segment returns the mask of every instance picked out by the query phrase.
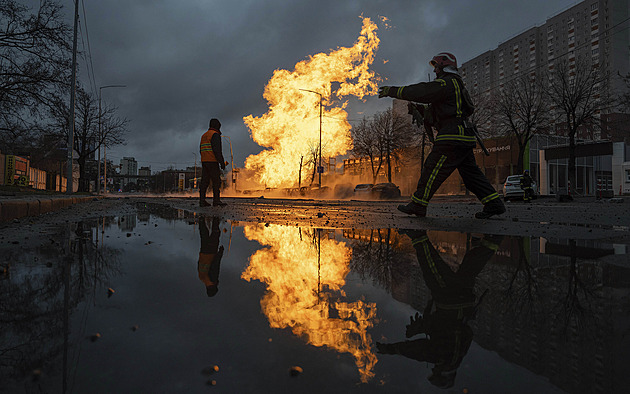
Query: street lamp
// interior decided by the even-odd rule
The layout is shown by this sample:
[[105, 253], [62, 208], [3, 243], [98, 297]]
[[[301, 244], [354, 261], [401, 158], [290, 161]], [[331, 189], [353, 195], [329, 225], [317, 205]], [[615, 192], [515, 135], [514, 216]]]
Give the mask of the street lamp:
[[100, 147], [103, 143], [104, 151], [104, 184], [105, 194], [107, 191], [106, 187], [107, 183], [107, 179], [106, 175], [107, 173], [106, 156], [106, 144], [105, 144], [101, 134], [101, 121], [102, 117], [101, 110], [101, 93], [102, 89], [107, 88], [122, 88], [127, 86], [125, 85], [107, 85], [99, 87], [99, 118], [98, 122], [99, 144], [98, 154], [97, 187], [97, 194], [100, 194], [100, 162], [101, 164]]
[[322, 182], [321, 180], [323, 169], [321, 160], [322, 160], [321, 154], [321, 150], [322, 120], [322, 105], [323, 95], [320, 93], [315, 91], [304, 89], [300, 89], [298, 90], [314, 93], [318, 95], [319, 95], [320, 99], [319, 106], [320, 109], [320, 113], [319, 118], [320, 116], [319, 129], [319, 164], [317, 170], [317, 171], [319, 175], [319, 184], [320, 190], [322, 186]]
[[233, 157], [233, 153], [231, 139], [229, 136], [225, 136], [223, 135], [220, 137], [227, 138], [230, 146], [231, 162], [232, 169], [231, 172], [232, 184], [235, 191], [236, 191], [236, 184], [234, 176], [234, 170]]

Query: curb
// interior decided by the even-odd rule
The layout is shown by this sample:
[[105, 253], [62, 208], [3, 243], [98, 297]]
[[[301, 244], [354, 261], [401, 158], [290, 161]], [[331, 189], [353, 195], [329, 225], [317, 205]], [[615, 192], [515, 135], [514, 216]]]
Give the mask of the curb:
[[96, 199], [101, 199], [104, 197], [94, 196], [87, 196], [83, 197], [51, 198], [43, 198], [24, 200], [0, 201], [0, 222], [5, 222], [29, 216], [36, 216], [61, 209], [75, 204], [87, 202]]

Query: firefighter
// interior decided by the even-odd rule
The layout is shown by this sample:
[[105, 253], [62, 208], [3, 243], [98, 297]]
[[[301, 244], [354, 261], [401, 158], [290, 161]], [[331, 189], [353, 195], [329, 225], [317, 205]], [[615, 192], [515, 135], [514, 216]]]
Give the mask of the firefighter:
[[525, 170], [523, 174], [520, 179], [520, 186], [524, 193], [523, 198], [524, 202], [529, 203], [530, 203], [534, 195], [534, 192], [532, 186], [533, 181], [530, 175], [529, 174], [529, 170]]
[[220, 130], [221, 124], [218, 119], [214, 118], [210, 120], [208, 131], [202, 135], [200, 143], [200, 153], [202, 165], [202, 177], [199, 191], [200, 195], [200, 199], [199, 203], [202, 208], [210, 205], [206, 200], [206, 191], [210, 183], [212, 183], [213, 195], [213, 206], [224, 206], [227, 204], [220, 200], [221, 172], [226, 167], [226, 163], [222, 154], [221, 132]]
[[399, 205], [398, 209], [407, 214], [425, 217], [428, 204], [435, 192], [456, 168], [457, 169], [467, 189], [474, 193], [484, 206], [482, 211], [475, 214], [476, 218], [485, 219], [505, 212], [505, 207], [496, 191], [476, 164], [473, 149], [477, 144], [473, 126], [467, 119], [474, 112], [474, 106], [461, 78], [458, 74], [456, 58], [452, 54], [444, 52], [433, 57], [430, 63], [437, 77], [432, 81], [406, 86], [379, 86], [379, 97], [390, 97], [427, 104], [427, 111], [438, 131], [433, 147], [422, 168], [416, 191], [412, 194], [411, 201], [406, 205]]
[[459, 265], [456, 261], [448, 263], [434, 248], [425, 231], [412, 230], [405, 232], [412, 240], [422, 272], [422, 276], [431, 293], [431, 299], [428, 301], [422, 316], [418, 313], [411, 317], [405, 333], [406, 338], [411, 338], [419, 334], [425, 334], [424, 338], [392, 343], [376, 343], [378, 354], [399, 354], [411, 359], [434, 364], [431, 375], [427, 378], [432, 384], [440, 388], [449, 388], [453, 386], [457, 370], [468, 351], [473, 338], [473, 332], [468, 323], [475, 318], [478, 307], [484, 295], [477, 299], [474, 290], [476, 277], [484, 267], [489, 259], [497, 252], [503, 236], [485, 235], [481, 238], [473, 238], [470, 244], [470, 248]]
[[208, 230], [208, 225], [205, 218], [202, 215], [199, 219], [200, 249], [198, 263], [198, 276], [200, 280], [206, 287], [206, 293], [208, 297], [212, 297], [217, 294], [219, 281], [220, 265], [224, 250], [223, 245], [219, 246], [220, 234], [219, 223], [220, 225], [220, 217], [212, 217], [211, 231]]

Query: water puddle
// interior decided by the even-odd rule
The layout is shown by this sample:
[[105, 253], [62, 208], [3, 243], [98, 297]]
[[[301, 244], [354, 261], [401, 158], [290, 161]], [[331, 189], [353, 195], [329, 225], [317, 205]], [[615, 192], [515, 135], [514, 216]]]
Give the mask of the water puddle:
[[630, 276], [628, 245], [579, 240], [500, 236], [451, 232], [305, 228], [268, 224], [232, 222], [219, 217], [201, 217], [186, 211], [142, 205], [135, 215], [102, 218], [47, 230], [38, 245], [5, 254], [0, 282], [0, 376], [8, 391], [99, 392], [204, 392], [209, 389], [227, 392], [420, 392], [438, 388], [475, 392], [613, 392], [627, 386], [628, 351]]

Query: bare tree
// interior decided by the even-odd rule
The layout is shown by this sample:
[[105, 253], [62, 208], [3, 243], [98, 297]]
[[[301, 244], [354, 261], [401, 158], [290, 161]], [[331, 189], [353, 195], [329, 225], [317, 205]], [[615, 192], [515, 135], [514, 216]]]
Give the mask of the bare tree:
[[469, 120], [476, 125], [482, 138], [489, 138], [498, 136], [497, 129], [494, 125], [493, 120], [495, 112], [495, 103], [491, 96], [484, 93], [481, 93], [472, 97], [475, 107], [475, 109]]
[[[77, 90], [76, 110], [76, 120], [74, 134], [74, 149], [78, 154], [78, 162], [80, 171], [79, 186], [79, 191], [88, 191], [89, 180], [86, 173], [86, 161], [102, 146], [110, 146], [124, 144], [124, 134], [127, 130], [128, 119], [115, 116], [117, 108], [107, 104], [101, 109], [100, 118], [100, 134], [99, 130], [99, 114], [98, 102], [96, 98], [79, 86]], [[58, 98], [54, 106], [51, 110], [51, 116], [55, 121], [54, 125], [55, 134], [58, 140], [65, 141], [69, 132], [69, 108], [65, 100]]]
[[568, 171], [570, 184], [575, 186], [576, 174], [576, 158], [575, 154], [576, 146], [576, 138], [578, 130], [584, 128], [592, 130], [600, 126], [599, 112], [613, 105], [604, 95], [608, 90], [604, 88], [608, 77], [597, 68], [581, 58], [574, 61], [564, 60], [558, 62], [552, 72], [548, 73], [548, 87], [549, 97], [558, 116], [558, 121], [565, 124], [569, 141], [569, 152]]
[[353, 127], [351, 132], [353, 141], [353, 148], [352, 152], [355, 157], [360, 158], [367, 158], [370, 163], [370, 167], [374, 184], [382, 165], [382, 160], [380, 160], [379, 140], [379, 136], [375, 134], [371, 128], [371, 123], [364, 116], [359, 125]]
[[20, 149], [31, 144], [40, 127], [37, 123], [51, 103], [51, 92], [56, 91], [68, 81], [70, 42], [70, 29], [65, 22], [62, 7], [56, 0], [40, 0], [38, 8], [33, 9], [13, 0], [0, 0], [0, 147], [6, 149]]
[[524, 153], [528, 143], [538, 131], [547, 127], [550, 119], [549, 115], [547, 94], [542, 88], [541, 84], [527, 75], [514, 79], [507, 83], [499, 93], [495, 105], [494, 118], [499, 129], [515, 138], [519, 147], [517, 167], [517, 173], [523, 173], [523, 167]]
[[352, 129], [352, 136], [354, 145], [353, 152], [355, 157], [365, 157], [369, 160], [372, 173], [372, 183], [376, 183], [377, 177], [383, 166], [386, 166], [388, 182], [392, 181], [392, 170], [393, 162], [399, 162], [402, 160], [401, 153], [401, 149], [405, 147], [418, 145], [420, 136], [414, 130], [405, 118], [397, 114], [391, 109], [387, 109], [386, 111], [375, 114], [373, 119], [369, 121], [365, 118], [362, 119], [361, 123]]
[[411, 126], [407, 120], [389, 108], [386, 111], [375, 114], [371, 127], [374, 133], [379, 136], [377, 145], [381, 161], [385, 161], [387, 168], [387, 176], [388, 182], [392, 182], [392, 161], [400, 161], [401, 157], [401, 149], [407, 146], [414, 145], [418, 143], [419, 138], [418, 134], [412, 132]]

